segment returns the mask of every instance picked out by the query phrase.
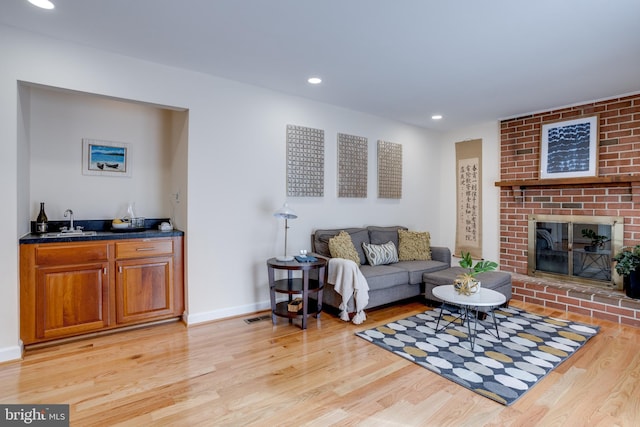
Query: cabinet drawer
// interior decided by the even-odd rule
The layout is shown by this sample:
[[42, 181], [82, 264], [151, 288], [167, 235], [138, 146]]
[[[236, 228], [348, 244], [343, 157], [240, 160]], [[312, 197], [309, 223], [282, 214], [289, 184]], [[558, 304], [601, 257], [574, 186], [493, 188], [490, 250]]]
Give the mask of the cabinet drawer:
[[54, 244], [47, 244], [36, 247], [35, 252], [35, 263], [38, 265], [66, 265], [80, 263], [100, 261], [106, 261], [108, 258], [108, 243], [87, 243], [79, 242], [77, 243], [67, 243], [58, 245]]
[[173, 254], [173, 240], [153, 239], [148, 239], [146, 240], [120, 242], [116, 242], [116, 258], [120, 259], [149, 257], [151, 256]]

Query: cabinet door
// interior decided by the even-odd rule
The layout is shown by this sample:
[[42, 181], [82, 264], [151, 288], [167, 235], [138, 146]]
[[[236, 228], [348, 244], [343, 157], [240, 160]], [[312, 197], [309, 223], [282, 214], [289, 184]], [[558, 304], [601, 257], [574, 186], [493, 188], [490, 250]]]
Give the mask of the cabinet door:
[[119, 324], [139, 322], [173, 316], [174, 312], [173, 272], [173, 257], [159, 257], [155, 258], [146, 258], [116, 261], [117, 270], [116, 287], [116, 319]]
[[109, 323], [108, 303], [109, 297], [108, 263], [92, 263], [68, 266], [46, 267], [38, 267], [36, 274], [36, 337], [42, 339], [64, 337], [97, 330], [107, 327]]

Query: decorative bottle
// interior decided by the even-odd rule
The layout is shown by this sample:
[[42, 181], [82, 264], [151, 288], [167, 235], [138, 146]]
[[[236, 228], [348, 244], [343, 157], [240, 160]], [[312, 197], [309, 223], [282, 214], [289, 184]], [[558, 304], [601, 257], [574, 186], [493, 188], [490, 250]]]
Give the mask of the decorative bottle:
[[48, 230], [48, 220], [44, 207], [44, 202], [40, 202], [40, 211], [37, 217], [36, 222], [36, 232], [39, 233], [46, 233]]
[[136, 217], [135, 210], [135, 202], [128, 202], [126, 212], [123, 218], [127, 218], [130, 220], [131, 220]]

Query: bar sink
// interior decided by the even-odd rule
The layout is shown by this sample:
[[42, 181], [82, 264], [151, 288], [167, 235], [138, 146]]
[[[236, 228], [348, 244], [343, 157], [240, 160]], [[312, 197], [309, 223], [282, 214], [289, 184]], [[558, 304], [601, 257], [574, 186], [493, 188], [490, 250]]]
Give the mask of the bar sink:
[[94, 231], [90, 231], [74, 230], [72, 231], [64, 231], [52, 233], [47, 233], [42, 235], [42, 237], [47, 238], [71, 237], [79, 237], [96, 236], [98, 232]]

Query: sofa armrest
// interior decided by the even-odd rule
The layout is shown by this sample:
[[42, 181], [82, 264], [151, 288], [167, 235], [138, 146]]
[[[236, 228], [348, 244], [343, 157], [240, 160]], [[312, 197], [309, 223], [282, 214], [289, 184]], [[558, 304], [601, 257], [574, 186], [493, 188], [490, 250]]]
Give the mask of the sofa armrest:
[[432, 246], [431, 251], [432, 260], [438, 261], [446, 263], [451, 268], [451, 253], [450, 249], [446, 247]]

